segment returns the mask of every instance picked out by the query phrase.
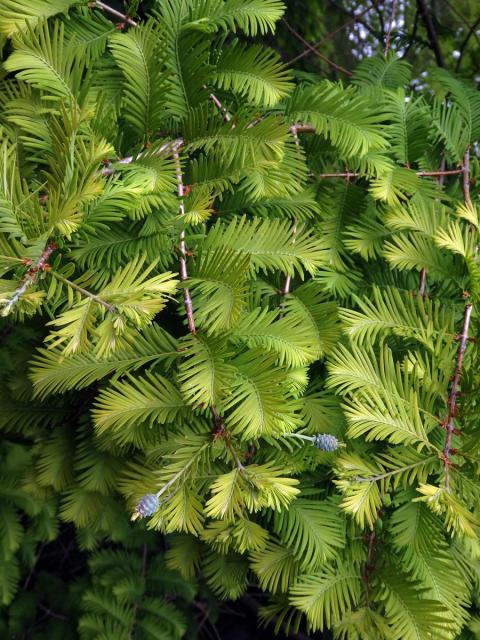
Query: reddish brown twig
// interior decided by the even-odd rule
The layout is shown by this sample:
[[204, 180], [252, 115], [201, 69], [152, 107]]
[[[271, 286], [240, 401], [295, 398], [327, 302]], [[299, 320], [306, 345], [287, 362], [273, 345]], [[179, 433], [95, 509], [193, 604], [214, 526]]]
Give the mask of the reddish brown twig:
[[[459, 169], [449, 170], [425, 171], [419, 171], [415, 174], [420, 177], [435, 177], [442, 176], [459, 175], [464, 174], [464, 169], [463, 167]], [[347, 171], [345, 172], [337, 172], [314, 174], [318, 178], [344, 178], [359, 177], [363, 175], [357, 172], [351, 172]]]
[[228, 111], [223, 105], [221, 101], [219, 100], [215, 94], [209, 92], [209, 96], [212, 101], [219, 110], [220, 110], [224, 117], [224, 121], [227, 122], [231, 121], [232, 116]]
[[470, 302], [465, 308], [462, 333], [460, 335], [457, 353], [455, 370], [452, 381], [447, 404], [448, 409], [447, 416], [444, 422], [446, 431], [446, 435], [443, 452], [443, 456], [445, 469], [445, 487], [449, 490], [449, 469], [452, 464], [450, 457], [452, 453], [452, 439], [455, 429], [454, 421], [458, 413], [457, 399], [459, 394], [460, 382], [462, 373], [464, 357], [468, 341], [468, 335], [471, 316], [473, 306]]
[[390, 48], [391, 39], [391, 35], [396, 12], [396, 6], [397, 0], [392, 0], [392, 9], [391, 16], [388, 29], [386, 36], [384, 54], [386, 57], [388, 53]]
[[425, 267], [421, 269], [419, 279], [419, 292], [422, 298], [424, 298], [426, 290], [427, 273], [427, 269]]
[[[35, 283], [38, 277], [39, 272], [43, 272], [47, 267], [49, 258], [55, 249], [57, 249], [57, 244], [54, 242], [50, 242], [45, 248], [36, 264], [30, 267], [21, 282], [21, 285], [16, 290], [13, 296], [5, 305], [2, 311], [2, 315], [8, 315], [11, 309], [19, 300], [22, 297], [29, 287]], [[24, 263], [30, 265], [31, 265], [31, 261], [29, 260]]]
[[[183, 177], [179, 155], [176, 149], [173, 154], [175, 165], [177, 181], [177, 192], [180, 200], [179, 207], [180, 218], [183, 218], [185, 214], [184, 197], [184, 190]], [[182, 282], [188, 281], [187, 258], [187, 252], [185, 240], [185, 230], [182, 230], [180, 237], [180, 253], [179, 264], [180, 278]], [[189, 288], [185, 286], [184, 291], [184, 301], [188, 322], [189, 329], [192, 334], [196, 334], [196, 329], [191, 298]]]
[[134, 27], [139, 26], [137, 22], [125, 14], [124, 14], [103, 2], [99, 0], [94, 1], [96, 2], [91, 2], [89, 6], [96, 7], [113, 16], [119, 19], [124, 23]]
[[320, 40], [304, 50], [301, 54], [297, 55], [286, 63], [287, 65], [291, 65], [304, 57], [308, 56], [312, 53], [312, 49], [316, 49], [324, 43], [334, 37], [335, 35], [351, 25], [356, 23], [360, 19], [375, 6], [376, 0], [371, 5], [358, 14], [354, 16], [348, 21], [336, 29], [327, 34]]
[[[465, 306], [463, 326], [462, 332], [459, 337], [459, 344], [457, 352], [456, 364], [447, 403], [448, 410], [444, 425], [446, 430], [446, 434], [443, 452], [443, 456], [445, 469], [445, 486], [448, 491], [449, 488], [449, 469], [452, 464], [450, 456], [454, 453], [452, 446], [452, 438], [455, 431], [455, 418], [457, 417], [458, 409], [457, 403], [465, 353], [469, 338], [468, 335], [473, 305], [469, 303]], [[471, 203], [470, 188], [470, 151], [468, 147], [465, 153], [463, 167], [463, 188], [464, 200], [466, 204]]]
[[340, 72], [348, 76], [352, 76], [352, 72], [337, 64], [332, 61], [328, 58], [322, 54], [313, 46], [300, 35], [288, 22], [284, 17], [283, 21], [288, 30], [308, 48], [314, 54], [325, 62], [331, 67]]
[[464, 199], [466, 204], [471, 204], [470, 187], [470, 149], [467, 150], [464, 156], [463, 173], [463, 189]]

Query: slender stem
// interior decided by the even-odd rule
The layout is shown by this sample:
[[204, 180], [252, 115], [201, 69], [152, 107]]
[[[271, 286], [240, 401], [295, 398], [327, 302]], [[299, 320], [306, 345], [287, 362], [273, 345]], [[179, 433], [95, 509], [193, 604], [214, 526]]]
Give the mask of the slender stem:
[[[209, 96], [212, 101], [215, 105], [221, 112], [224, 116], [224, 120], [225, 122], [229, 122], [231, 120], [232, 116], [228, 111], [223, 105], [221, 101], [219, 100], [215, 94], [209, 92]], [[204, 88], [208, 88], [205, 85]]]
[[441, 67], [445, 68], [445, 61], [440, 46], [439, 41], [432, 19], [430, 12], [426, 5], [424, 0], [417, 0], [417, 5], [427, 33], [431, 49], [433, 50], [437, 63]]
[[348, 70], [335, 63], [322, 54], [303, 38], [288, 22], [285, 18], [282, 19], [288, 30], [308, 48], [314, 54], [325, 62], [330, 66], [336, 70], [348, 76], [352, 76], [352, 73]]
[[355, 482], [364, 483], [366, 482], [371, 483], [376, 482], [399, 474], [411, 469], [424, 465], [427, 461], [433, 460], [437, 458], [437, 456], [432, 456], [415, 463], [413, 463], [404, 467], [368, 478], [360, 477], [355, 478]]
[[314, 175], [318, 178], [345, 178], [358, 177], [362, 175], [362, 174], [356, 172], [352, 172], [346, 171], [348, 172], [340, 172], [324, 173], [316, 174]]
[[360, 20], [363, 16], [373, 8], [376, 3], [376, 0], [374, 0], [373, 4], [365, 9], [361, 12], [355, 15], [348, 21], [336, 29], [325, 35], [322, 39], [315, 43], [310, 47], [306, 48], [303, 52], [290, 60], [285, 64], [291, 65], [304, 57], [308, 56], [312, 53], [312, 49], [316, 49], [324, 43], [334, 37], [338, 33], [342, 31], [346, 28]]
[[40, 610], [41, 610], [47, 615], [51, 617], [62, 621], [66, 621], [68, 620], [67, 616], [58, 613], [52, 610], [44, 605], [41, 602], [37, 604]]
[[[459, 175], [464, 174], [464, 168], [449, 170], [423, 171], [416, 172], [416, 175], [420, 177], [434, 177], [455, 175]], [[342, 178], [359, 177], [363, 175], [357, 172], [351, 172], [347, 171], [345, 172], [338, 172], [326, 173], [314, 174], [319, 178]]]
[[468, 148], [464, 156], [463, 175], [463, 187], [464, 199], [466, 204], [471, 204], [470, 187], [470, 151]]
[[421, 270], [419, 278], [419, 292], [422, 298], [424, 298], [426, 290], [427, 274], [427, 270], [425, 267]]
[[235, 449], [229, 440], [226, 437], [225, 441], [225, 445], [227, 449], [230, 453], [240, 473], [243, 474], [245, 470], [244, 466], [241, 462]]
[[392, 0], [392, 8], [391, 17], [386, 37], [384, 53], [386, 57], [388, 53], [390, 48], [391, 39], [391, 35], [396, 13], [396, 8], [397, 0]]
[[87, 290], [55, 271], [48, 269], [48, 273], [50, 273], [53, 277], [62, 282], [71, 288], [79, 292], [85, 297], [92, 299], [93, 301], [106, 308], [109, 312], [113, 313], [117, 312], [116, 307], [103, 299], [99, 296]]
[[450, 457], [452, 449], [452, 439], [455, 428], [454, 421], [458, 411], [457, 401], [462, 373], [464, 357], [467, 345], [470, 321], [473, 305], [470, 303], [465, 306], [463, 328], [457, 352], [456, 365], [447, 403], [448, 409], [447, 417], [445, 421], [446, 436], [443, 453], [444, 455], [445, 477], [445, 486], [448, 491], [449, 488], [449, 469], [451, 465]]
[[[164, 485], [161, 488], [155, 495], [159, 498], [172, 486], [181, 478], [198, 458], [198, 454], [189, 459], [182, 468]], [[201, 448], [199, 452], [201, 452], [211, 443], [207, 442]]]
[[458, 58], [455, 69], [455, 73], [459, 73], [462, 61], [469, 41], [471, 37], [475, 32], [477, 28], [480, 23], [480, 15], [477, 20], [472, 24], [459, 50], [460, 51], [460, 55]]
[[[372, 26], [368, 21], [360, 20], [357, 15], [357, 21], [370, 33], [377, 39], [379, 43], [384, 43], [384, 34], [383, 29], [382, 22], [380, 19], [381, 25], [381, 34], [375, 29]], [[353, 18], [355, 15], [352, 11], [345, 8], [342, 4], [338, 4], [335, 0], [329, 0], [330, 4], [338, 11], [344, 14]], [[373, 0], [373, 4], [371, 8], [375, 9], [378, 14], [379, 11], [378, 4], [382, 0]], [[381, 19], [381, 11], [379, 16]]]
[[[122, 158], [110, 163], [103, 169], [98, 172], [98, 175], [108, 176], [114, 174], [117, 170], [117, 165], [128, 165], [141, 159], [146, 156], [152, 156], [152, 150], [148, 150], [133, 156], [129, 156]], [[168, 141], [156, 149], [155, 148], [154, 156], [169, 155], [173, 152], [178, 151], [184, 144], [183, 139], [179, 138], [172, 141]]]
[[[286, 275], [284, 286], [281, 292], [283, 296], [289, 295], [290, 291], [292, 278], [291, 275]], [[296, 240], [296, 236], [298, 231], [297, 226], [297, 222], [295, 218], [294, 222], [294, 226], [292, 232], [292, 244], [295, 244]]]
[[[467, 344], [470, 321], [473, 308], [473, 304], [469, 303], [465, 306], [463, 328], [461, 335], [457, 352], [456, 364], [448, 399], [447, 405], [448, 409], [447, 416], [444, 422], [446, 434], [443, 453], [444, 457], [445, 479], [445, 488], [449, 491], [449, 471], [452, 463], [450, 457], [452, 450], [452, 439], [455, 428], [455, 421], [458, 411], [457, 402], [463, 366], [463, 362]], [[463, 174], [463, 186], [464, 200], [466, 204], [471, 204], [470, 189], [470, 151], [468, 147], [464, 155]]]
[[[185, 216], [183, 176], [181, 166], [179, 155], [176, 149], [173, 154], [175, 165], [177, 181], [177, 192], [180, 200], [179, 207], [180, 218]], [[187, 250], [185, 240], [185, 230], [182, 230], [180, 237], [180, 253], [179, 264], [180, 278], [182, 282], [188, 281], [187, 258]], [[196, 328], [193, 311], [193, 307], [191, 298], [189, 288], [185, 286], [184, 291], [184, 302], [187, 315], [189, 329], [192, 334], [196, 334]]]
[[416, 39], [418, 29], [419, 17], [419, 12], [418, 7], [416, 9], [413, 26], [412, 32], [408, 38], [408, 44], [404, 51], [404, 52], [401, 58], [404, 59], [408, 56], [408, 54]]
[[139, 25], [137, 22], [125, 14], [124, 14], [103, 2], [99, 0], [96, 0], [93, 4], [93, 6], [97, 7], [105, 12], [110, 14], [118, 18], [123, 22], [130, 25], [135, 27]]
[[[467, 19], [454, 5], [450, 0], [443, 0], [444, 2], [450, 9], [462, 22], [467, 29], [470, 29], [470, 24], [469, 24]], [[475, 30], [474, 30], [473, 34], [479, 43], [480, 43], [480, 37]]]
[[296, 124], [291, 127], [290, 132], [293, 134], [297, 135], [300, 133], [315, 133], [315, 129], [316, 128], [311, 125], [305, 124]]
[[309, 436], [304, 434], [296, 433], [287, 433], [283, 436], [290, 437], [299, 438], [303, 440], [306, 440], [312, 442], [315, 440], [315, 436]]

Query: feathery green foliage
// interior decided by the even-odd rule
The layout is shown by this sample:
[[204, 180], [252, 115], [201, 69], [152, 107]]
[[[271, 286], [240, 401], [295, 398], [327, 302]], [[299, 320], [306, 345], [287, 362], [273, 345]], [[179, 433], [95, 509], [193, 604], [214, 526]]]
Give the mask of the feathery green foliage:
[[[166, 0], [155, 5], [147, 19], [116, 26], [99, 8], [70, 2], [0, 0], [1, 32], [7, 39], [0, 82], [0, 335], [0, 428], [4, 436], [0, 490], [0, 636], [13, 638], [29, 632], [28, 609], [60, 612], [36, 623], [36, 638], [175, 639], [197, 637], [191, 608], [242, 597], [252, 581], [272, 598], [260, 610], [260, 620], [294, 631], [330, 631], [335, 639], [416, 640], [474, 638], [478, 624], [480, 494], [478, 407], [478, 309], [480, 295], [478, 198], [480, 107], [479, 91], [444, 71], [432, 75], [431, 89], [423, 96], [411, 91], [409, 65], [392, 54], [363, 61], [349, 85], [308, 77], [296, 81], [276, 52], [248, 38], [273, 32], [285, 6], [279, 0]], [[42, 593], [43, 570], [30, 582], [44, 547], [57, 544], [72, 524], [86, 573], [67, 587], [61, 575]]]

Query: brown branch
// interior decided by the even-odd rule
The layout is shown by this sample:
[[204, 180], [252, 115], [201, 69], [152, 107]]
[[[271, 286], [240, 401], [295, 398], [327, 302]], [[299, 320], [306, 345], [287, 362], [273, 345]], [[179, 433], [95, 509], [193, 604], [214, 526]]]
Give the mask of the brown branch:
[[[379, 43], [383, 43], [384, 39], [384, 32], [381, 19], [382, 17], [381, 13], [378, 7], [378, 3], [382, 0], [373, 0], [372, 8], [374, 8], [379, 15], [381, 27], [382, 32], [380, 33], [375, 29], [367, 22], [358, 18], [358, 13], [357, 16], [357, 21], [370, 33], [377, 39]], [[345, 8], [342, 4], [339, 4], [333, 0], [329, 0], [330, 4], [338, 11], [344, 14], [353, 18], [355, 17], [354, 12]]]
[[430, 12], [426, 5], [424, 0], [417, 0], [417, 5], [428, 36], [430, 46], [435, 56], [438, 65], [444, 68], [446, 67], [444, 58], [440, 46], [439, 41], [432, 19]]
[[125, 14], [124, 14], [110, 6], [99, 0], [95, 1], [88, 6], [96, 7], [111, 15], [116, 17], [120, 19], [124, 23], [128, 24], [135, 27], [139, 25], [137, 22]]
[[16, 290], [13, 296], [5, 305], [2, 311], [2, 315], [8, 315], [11, 309], [25, 293], [30, 286], [34, 284], [37, 280], [39, 272], [43, 272], [47, 267], [47, 263], [49, 258], [55, 249], [57, 249], [57, 244], [54, 242], [50, 242], [45, 248], [36, 264], [32, 266], [32, 264], [30, 260], [21, 261], [30, 267], [21, 282], [21, 285]]
[[[182, 219], [185, 215], [183, 177], [178, 150], [174, 150], [173, 156], [175, 164], [177, 183], [177, 192], [180, 200], [179, 207], [179, 212]], [[180, 278], [182, 282], [188, 281], [187, 258], [187, 250], [185, 240], [185, 230], [183, 229], [180, 235], [180, 253], [179, 264]], [[187, 315], [189, 329], [192, 334], [196, 334], [196, 327], [193, 312], [193, 308], [189, 288], [185, 286], [184, 291], [184, 302]]]
[[[463, 167], [459, 169], [449, 170], [423, 171], [416, 172], [416, 175], [420, 177], [434, 177], [455, 175], [459, 175], [464, 174], [464, 169]], [[356, 172], [351, 172], [347, 171], [345, 172], [339, 172], [325, 173], [315, 174], [316, 177], [321, 178], [344, 178], [359, 177], [363, 174]]]
[[470, 187], [470, 149], [467, 150], [464, 156], [463, 173], [463, 187], [464, 199], [466, 204], [471, 204]]
[[[469, 303], [465, 306], [462, 332], [459, 337], [459, 344], [457, 352], [455, 371], [453, 376], [447, 404], [448, 409], [447, 416], [444, 422], [444, 426], [446, 430], [446, 434], [443, 452], [443, 456], [445, 471], [445, 488], [449, 490], [449, 470], [452, 463], [450, 458], [452, 451], [452, 439], [455, 428], [455, 419], [458, 413], [457, 401], [462, 373], [464, 357], [468, 340], [469, 327], [473, 308], [473, 304]], [[464, 155], [463, 174], [463, 186], [464, 200], [466, 204], [471, 204], [470, 189], [470, 151], [468, 147]]]
[[[209, 92], [209, 96], [212, 101], [219, 110], [220, 110], [224, 117], [224, 121], [227, 122], [231, 121], [232, 116], [228, 111], [223, 105], [221, 101], [219, 100], [215, 94]], [[205, 85], [204, 88], [208, 88]]]
[[452, 439], [455, 428], [454, 422], [458, 412], [457, 402], [463, 366], [464, 357], [468, 340], [468, 335], [473, 305], [470, 303], [465, 306], [463, 326], [462, 332], [459, 337], [459, 343], [456, 360], [456, 365], [447, 402], [448, 412], [444, 423], [446, 431], [446, 435], [443, 452], [443, 456], [445, 469], [445, 486], [448, 491], [449, 487], [449, 469], [452, 463], [450, 457], [452, 450]]
[[313, 46], [300, 35], [288, 22], [284, 17], [282, 20], [289, 31], [307, 47], [310, 51], [316, 55], [330, 66], [336, 70], [348, 76], [352, 76], [352, 73], [348, 70], [335, 63], [322, 54]]
[[464, 173], [463, 167], [459, 169], [447, 170], [440, 169], [436, 171], [420, 171], [415, 174], [421, 177], [440, 177], [452, 175], [459, 175]]
[[316, 49], [326, 42], [332, 38], [338, 33], [349, 27], [351, 25], [357, 22], [368, 12], [375, 6], [377, 0], [374, 0], [373, 4], [365, 9], [361, 12], [355, 15], [348, 21], [336, 29], [331, 32], [327, 34], [320, 40], [304, 50], [303, 52], [290, 60], [285, 64], [291, 65], [304, 57], [308, 56], [312, 53], [312, 49]]
[[45, 606], [41, 603], [39, 603], [38, 606], [40, 610], [41, 610], [47, 615], [53, 618], [63, 621], [67, 621], [68, 617], [64, 615], [58, 613], [52, 610]]
[[315, 177], [320, 178], [345, 178], [358, 177], [362, 175], [362, 174], [355, 172], [350, 172], [346, 171], [348, 172], [341, 172], [325, 173], [315, 174]]
[[419, 292], [422, 298], [426, 297], [425, 296], [426, 289], [427, 275], [427, 270], [424, 266], [420, 272], [419, 281]]
[[384, 54], [386, 57], [388, 53], [390, 48], [391, 36], [393, 25], [394, 19], [395, 21], [396, 10], [396, 6], [397, 0], [392, 0], [392, 9], [391, 16], [387, 33], [386, 38], [385, 45]]

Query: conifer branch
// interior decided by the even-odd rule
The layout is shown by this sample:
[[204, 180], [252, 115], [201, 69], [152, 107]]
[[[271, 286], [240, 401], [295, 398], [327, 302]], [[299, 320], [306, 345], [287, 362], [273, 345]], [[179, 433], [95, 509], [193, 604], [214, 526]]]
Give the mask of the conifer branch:
[[137, 22], [125, 14], [122, 13], [114, 8], [99, 0], [95, 1], [88, 6], [96, 7], [111, 15], [120, 19], [124, 23], [134, 27], [139, 26]]

